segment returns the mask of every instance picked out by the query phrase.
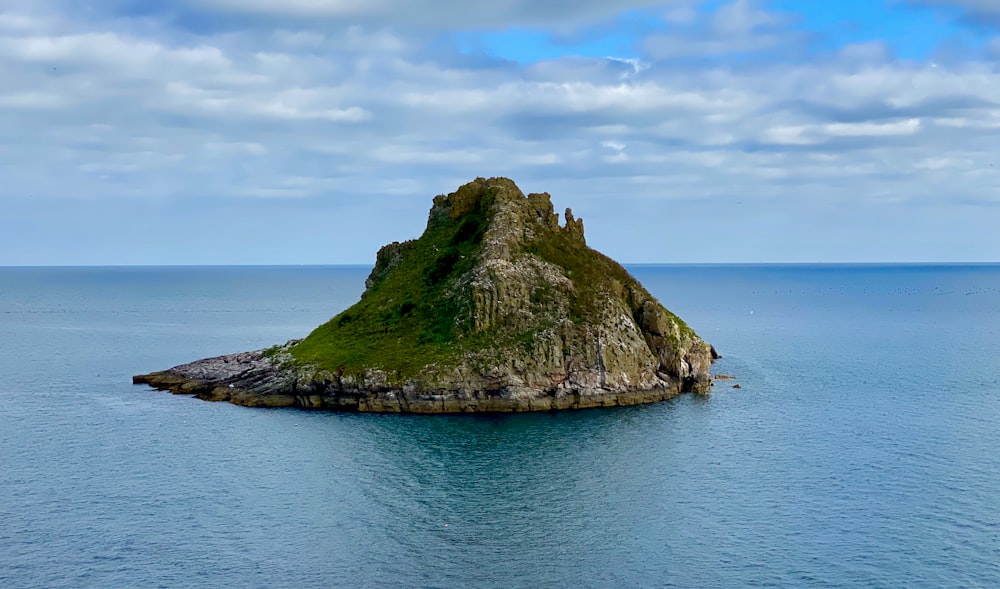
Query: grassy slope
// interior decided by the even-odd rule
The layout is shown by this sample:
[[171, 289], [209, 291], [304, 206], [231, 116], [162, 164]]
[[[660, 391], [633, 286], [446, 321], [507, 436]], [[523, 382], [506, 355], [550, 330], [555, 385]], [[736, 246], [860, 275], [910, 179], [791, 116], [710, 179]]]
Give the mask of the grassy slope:
[[460, 350], [457, 339], [469, 326], [469, 301], [463, 302], [449, 290], [455, 278], [471, 270], [478, 260], [483, 236], [487, 228], [488, 197], [468, 210], [462, 210], [459, 218], [438, 218], [429, 225], [423, 236], [411, 245], [399, 264], [373, 285], [359, 302], [316, 329], [302, 342], [291, 350], [297, 361], [318, 365], [327, 370], [356, 374], [368, 368], [379, 367], [405, 377], [414, 375], [426, 365], [455, 357]]
[[[611, 282], [615, 281], [621, 285], [633, 284], [642, 289], [641, 284], [630, 275], [620, 264], [597, 251], [581, 245], [575, 237], [564, 231], [547, 232], [527, 245], [527, 251], [562, 268], [575, 287], [570, 303], [570, 317], [575, 323], [579, 324], [597, 316], [598, 306], [604, 304], [601, 293], [614, 292]], [[693, 330], [679, 317], [666, 310], [669, 316], [676, 321], [682, 332], [694, 336]]]

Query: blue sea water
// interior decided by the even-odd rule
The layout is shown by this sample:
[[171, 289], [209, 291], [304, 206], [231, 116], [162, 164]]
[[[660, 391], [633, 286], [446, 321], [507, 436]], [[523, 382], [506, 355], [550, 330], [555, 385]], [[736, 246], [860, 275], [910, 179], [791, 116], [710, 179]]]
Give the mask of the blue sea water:
[[358, 298], [368, 269], [341, 267], [105, 268], [0, 268], [0, 587], [997, 587], [1000, 578], [1000, 265], [972, 266], [635, 266], [632, 273], [725, 355], [715, 370], [736, 376], [741, 390], [721, 380], [709, 397], [684, 396], [658, 405], [574, 412], [492, 416], [351, 415], [290, 410], [258, 410], [205, 402], [130, 385], [130, 376], [211, 355], [258, 348], [302, 335]]

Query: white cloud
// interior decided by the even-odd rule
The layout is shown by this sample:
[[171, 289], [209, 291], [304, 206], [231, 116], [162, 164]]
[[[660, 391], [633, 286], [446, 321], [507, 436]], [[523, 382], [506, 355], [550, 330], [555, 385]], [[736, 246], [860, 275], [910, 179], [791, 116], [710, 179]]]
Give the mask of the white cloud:
[[637, 74], [649, 69], [650, 65], [642, 60], [634, 58], [626, 58], [607, 56], [606, 59], [615, 62], [627, 65], [630, 69], [621, 73], [621, 79], [628, 80], [632, 78]]
[[[428, 197], [479, 175], [510, 175], [529, 189], [606, 200], [592, 210], [608, 215], [620, 195], [647, 203], [686, 201], [717, 205], [739, 200], [790, 205], [806, 199], [827, 206], [863, 207], [890, 201], [911, 206], [946, 206], [953, 201], [995, 203], [1000, 172], [991, 167], [1000, 128], [1000, 73], [988, 60], [942, 65], [895, 60], [880, 42], [846, 47], [809, 62], [804, 54], [730, 62], [726, 58], [799, 42], [783, 16], [764, 11], [759, 3], [736, 0], [712, 15], [680, 20], [679, 32], [654, 34], [639, 58], [564, 58], [521, 64], [461, 52], [425, 30], [404, 30], [375, 21], [402, 5], [251, 1], [241, 8], [223, 3], [188, 3], [219, 10], [332, 18], [335, 11], [364, 11], [374, 24], [313, 27], [282, 20], [270, 28], [255, 21], [253, 29], [175, 30], [164, 24], [43, 18], [27, 11], [0, 14], [0, 144], [0, 203], [30, 198], [42, 204], [70, 197], [95, 201], [184, 203], [189, 199], [314, 202], [340, 208], [344, 196], [413, 198], [419, 218]], [[560, 3], [534, 16], [527, 4], [507, 2], [478, 18], [463, 4], [449, 23], [551, 19], [571, 8]], [[610, 14], [626, 5], [581, 4], [583, 14]]]
[[709, 16], [705, 23], [695, 20], [679, 24], [687, 25], [676, 29], [649, 35], [643, 45], [651, 56], [660, 59], [699, 58], [774, 50], [784, 47], [789, 48], [799, 44], [801, 36], [783, 27], [790, 21], [785, 15], [762, 9], [760, 0], [731, 0]]
[[628, 155], [626, 152], [626, 144], [616, 141], [611, 140], [601, 142], [602, 147], [604, 147], [612, 151], [612, 153], [603, 157], [604, 161], [612, 164], [624, 162], [628, 160]]
[[211, 141], [205, 144], [204, 147], [207, 152], [222, 156], [226, 156], [235, 154], [239, 156], [240, 154], [261, 156], [267, 154], [268, 150], [262, 143], [253, 142]]
[[675, 6], [668, 7], [663, 17], [666, 22], [675, 25], [689, 25], [698, 21], [699, 17], [698, 3], [697, 0], [690, 0]]
[[844, 47], [839, 51], [839, 58], [847, 62], [852, 62], [860, 64], [876, 64], [887, 61], [891, 58], [890, 52], [885, 42], [881, 41], [871, 41], [871, 42], [851, 44]]
[[484, 156], [471, 150], [452, 150], [418, 149], [409, 147], [391, 146], [382, 146], [374, 149], [371, 155], [374, 159], [391, 164], [450, 164], [454, 165], [473, 164], [478, 164], [484, 161]]
[[1000, 5], [994, 0], [910, 0], [912, 3], [933, 6], [958, 9], [964, 11], [971, 16], [975, 18], [992, 19], [1000, 19]]
[[913, 135], [919, 132], [921, 128], [920, 118], [889, 122], [835, 123], [804, 125], [778, 126], [767, 129], [765, 136], [769, 141], [776, 144], [795, 145], [817, 145], [825, 143], [834, 138], [855, 137], [865, 137], [869, 138], [890, 137]]
[[849, 137], [880, 137], [903, 136], [916, 134], [922, 128], [920, 119], [912, 118], [906, 120], [883, 123], [866, 122], [862, 123], [834, 123], [823, 125], [822, 130], [832, 136]]
[[71, 104], [71, 101], [67, 98], [58, 94], [39, 92], [26, 91], [22, 92], [14, 92], [4, 95], [0, 93], [0, 106], [12, 109], [39, 110], [49, 110], [58, 109]]
[[713, 32], [721, 36], [747, 36], [763, 28], [778, 26], [786, 22], [786, 19], [777, 14], [760, 8], [755, 0], [733, 0], [732, 2], [722, 5], [712, 16], [710, 20], [710, 27]]
[[364, 2], [349, 0], [183, 0], [190, 8], [239, 14], [254, 14], [288, 18], [309, 19], [322, 19], [333, 22], [380, 24], [405, 22], [411, 25], [437, 29], [551, 25], [564, 26], [586, 22], [616, 15], [624, 10], [667, 5], [688, 0], [552, 0], [542, 3], [531, 0], [495, 0], [488, 3], [453, 0], [371, 0]]
[[0, 12], [0, 30], [8, 32], [29, 31], [33, 29], [38, 24], [36, 20], [23, 14]]

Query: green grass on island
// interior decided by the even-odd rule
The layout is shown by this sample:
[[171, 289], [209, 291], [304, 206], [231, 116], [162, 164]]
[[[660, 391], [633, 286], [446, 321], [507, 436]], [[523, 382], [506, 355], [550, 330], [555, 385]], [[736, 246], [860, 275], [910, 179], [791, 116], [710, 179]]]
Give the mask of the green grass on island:
[[372, 367], [395, 372], [404, 377], [414, 375], [425, 366], [454, 358], [462, 350], [457, 341], [460, 334], [470, 332], [471, 301], [464, 301], [448, 290], [453, 278], [470, 271], [478, 261], [483, 237], [488, 227], [488, 214], [492, 200], [488, 195], [481, 198], [471, 198], [466, 201], [453, 197], [452, 218], [441, 216], [429, 220], [427, 229], [420, 239], [402, 244], [399, 262], [388, 272], [376, 266], [376, 279], [359, 302], [316, 329], [290, 352], [297, 361], [316, 365], [326, 370], [356, 374]]

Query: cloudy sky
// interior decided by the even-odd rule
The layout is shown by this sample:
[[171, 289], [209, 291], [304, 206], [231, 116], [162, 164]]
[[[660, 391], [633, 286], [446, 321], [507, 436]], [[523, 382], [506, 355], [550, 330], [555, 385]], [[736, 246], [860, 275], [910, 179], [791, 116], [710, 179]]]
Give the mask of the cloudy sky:
[[0, 265], [209, 264], [370, 264], [379, 245], [420, 235], [432, 198], [478, 176], [510, 176], [527, 192], [549, 191], [558, 210], [570, 206], [585, 220], [590, 245], [626, 262], [999, 261], [1000, 241], [1000, 2], [992, 0], [498, 0], [480, 3], [452, 0], [0, 0]]

